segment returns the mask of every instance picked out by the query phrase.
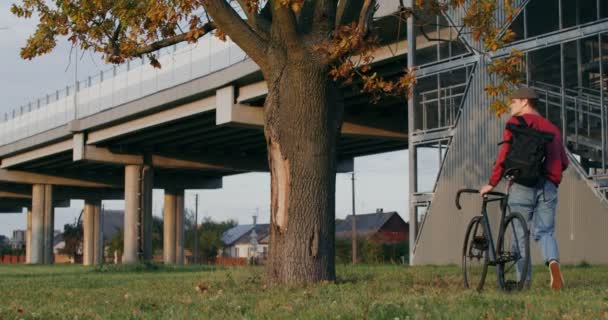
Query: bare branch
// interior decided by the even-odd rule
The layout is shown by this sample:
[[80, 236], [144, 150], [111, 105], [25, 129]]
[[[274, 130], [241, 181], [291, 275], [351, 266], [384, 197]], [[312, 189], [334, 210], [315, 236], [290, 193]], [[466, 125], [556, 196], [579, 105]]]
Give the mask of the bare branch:
[[342, 23], [344, 18], [347, 11], [348, 5], [349, 5], [351, 1], [347, 0], [340, 0], [336, 11], [336, 15], [334, 29], [338, 29], [338, 28]]
[[[202, 32], [194, 39], [186, 33], [163, 39], [142, 47], [138, 48], [133, 56], [137, 56], [138, 57], [146, 54], [151, 53], [163, 48], [186, 41], [191, 40], [195, 40], [203, 36], [216, 29], [216, 24], [212, 21], [208, 22], [200, 28]], [[113, 49], [116, 50], [116, 48]]]
[[377, 8], [375, 0], [365, 0], [359, 15], [358, 26], [357, 26], [360, 31], [362, 36], [366, 36], [373, 21], [373, 15]]
[[261, 37], [268, 40], [270, 29], [270, 22], [259, 14], [257, 10], [255, 11], [250, 10], [247, 5], [246, 0], [237, 0], [237, 1], [245, 14], [247, 18], [247, 22], [250, 27]]
[[205, 0], [202, 3], [206, 11], [213, 19], [216, 25], [224, 32], [242, 49], [263, 69], [268, 69], [268, 64], [266, 58], [267, 42], [254, 31], [235, 11], [225, 0]]
[[117, 56], [120, 55], [120, 47], [118, 42], [119, 38], [122, 28], [122, 24], [119, 22], [110, 40], [110, 45], [112, 49], [113, 53], [113, 55]]

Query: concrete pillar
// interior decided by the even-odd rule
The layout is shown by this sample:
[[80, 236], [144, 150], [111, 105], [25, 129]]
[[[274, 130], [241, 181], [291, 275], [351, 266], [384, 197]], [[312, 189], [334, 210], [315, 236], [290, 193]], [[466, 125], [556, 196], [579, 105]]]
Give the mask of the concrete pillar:
[[54, 213], [52, 191], [52, 185], [44, 185], [44, 251], [44, 264], [54, 264], [54, 252], [53, 248], [54, 244]]
[[100, 203], [99, 201], [90, 201], [88, 199], [85, 203], [83, 218], [83, 265], [90, 266], [99, 262], [99, 255], [98, 251], [101, 247], [95, 242], [99, 240], [99, 231]]
[[173, 190], [169, 189], [165, 190], [164, 213], [163, 231], [164, 235], [163, 250], [164, 262], [167, 264], [184, 264], [184, 190]]
[[33, 185], [32, 190], [32, 218], [30, 252], [30, 263], [35, 264], [42, 264], [44, 260], [43, 256], [44, 254], [44, 185]]
[[176, 208], [175, 212], [176, 214], [175, 225], [176, 229], [175, 233], [176, 239], [176, 264], [181, 265], [185, 264], [184, 263], [184, 189], [178, 191], [176, 195]]
[[152, 239], [153, 213], [152, 209], [153, 203], [153, 171], [151, 166], [142, 166], [141, 171], [141, 204], [140, 209], [142, 213], [143, 220], [142, 223], [143, 227], [142, 238], [140, 241], [142, 244], [143, 257], [144, 261], [151, 261], [153, 257]]
[[138, 261], [141, 253], [143, 260], [150, 260], [152, 256], [151, 238], [152, 216], [152, 170], [150, 166], [130, 165], [125, 166], [125, 203], [124, 226], [124, 238], [123, 263], [134, 263]]
[[94, 237], [94, 259], [93, 263], [96, 265], [100, 265], [104, 262], [104, 258], [103, 235], [103, 222], [101, 206], [101, 201], [97, 201], [95, 214], [93, 218], [94, 222], [94, 233], [93, 231]]
[[31, 230], [29, 255], [31, 264], [49, 264], [53, 263], [54, 214], [52, 204], [52, 185], [36, 184], [32, 188]]
[[26, 216], [27, 218], [26, 240], [26, 262], [27, 264], [31, 263], [31, 246], [32, 226], [32, 212], [31, 207], [28, 207]]
[[164, 199], [163, 222], [163, 256], [165, 264], [176, 264], [176, 251], [175, 253], [176, 245], [176, 211], [175, 213], [176, 205], [176, 195], [168, 190], [165, 190]]

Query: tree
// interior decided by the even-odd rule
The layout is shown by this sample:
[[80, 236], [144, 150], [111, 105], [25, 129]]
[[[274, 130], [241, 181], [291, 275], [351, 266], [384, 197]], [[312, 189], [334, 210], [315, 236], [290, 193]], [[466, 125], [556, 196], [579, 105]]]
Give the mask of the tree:
[[163, 248], [163, 231], [164, 233], [163, 224], [163, 220], [161, 217], [153, 216], [152, 225], [152, 251], [155, 252], [162, 252]]
[[82, 215], [82, 210], [81, 213], [75, 220], [73, 224], [64, 224], [64, 231], [62, 235], [65, 246], [64, 248], [60, 250], [60, 253], [65, 254], [73, 258], [77, 256], [82, 247], [83, 239], [83, 228], [81, 219]]
[[[221, 235], [227, 230], [237, 225], [236, 221], [230, 220], [218, 222], [208, 217], [203, 220], [203, 221], [198, 227], [198, 244], [199, 258], [201, 262], [212, 262], [215, 258], [217, 256], [218, 250], [223, 248], [223, 244], [221, 241]], [[195, 254], [193, 246], [194, 240], [194, 226], [192, 222], [191, 228], [187, 228], [185, 239], [185, 246], [191, 250], [193, 255]]]
[[[268, 88], [265, 104], [264, 134], [266, 138], [271, 181], [271, 205], [270, 250], [267, 274], [269, 283], [304, 283], [335, 279], [334, 239], [336, 148], [342, 122], [342, 99], [336, 80], [352, 81], [356, 77], [362, 80], [364, 92], [406, 94], [415, 80], [414, 71], [408, 70], [397, 80], [385, 80], [368, 67], [373, 62], [373, 53], [380, 40], [373, 32], [373, 17], [377, 4], [376, 0], [146, 0], [139, 1], [85, 0], [21, 0], [20, 5], [13, 5], [12, 12], [26, 19], [36, 13], [41, 21], [21, 52], [22, 57], [28, 59], [47, 53], [55, 47], [57, 36], [64, 36], [75, 45], [102, 53], [108, 62], [117, 63], [147, 55], [154, 67], [161, 67], [153, 53], [158, 49], [182, 42], [193, 42], [212, 31], [220, 38], [230, 37], [260, 68]], [[503, 42], [502, 35], [492, 26], [495, 0], [476, 0], [468, 7], [465, 23], [472, 31], [476, 39], [483, 40], [486, 47], [496, 50]], [[407, 8], [402, 5], [399, 15], [403, 19], [413, 14], [420, 16], [441, 14], [452, 7], [462, 6], [465, 0], [415, 0], [416, 6]], [[242, 8], [243, 18], [234, 8]]]
[[[163, 219], [157, 216], [153, 216], [152, 225], [152, 248], [153, 252], [163, 251]], [[120, 257], [122, 256], [124, 241], [124, 232], [121, 228], [109, 241], [108, 246], [108, 252], [113, 256], [116, 251]]]
[[107, 246], [108, 248], [108, 252], [113, 259], [114, 257], [114, 253], [115, 255], [115, 252], [118, 257], [122, 257], [123, 250], [124, 246], [124, 234], [123, 229], [120, 229], [110, 240]]

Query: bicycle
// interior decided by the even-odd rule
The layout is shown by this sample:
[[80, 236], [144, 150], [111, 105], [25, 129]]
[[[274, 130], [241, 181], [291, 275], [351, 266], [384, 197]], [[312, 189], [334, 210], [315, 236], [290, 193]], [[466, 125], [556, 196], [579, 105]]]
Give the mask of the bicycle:
[[[530, 264], [530, 248], [529, 231], [526, 220], [520, 213], [511, 212], [507, 216], [508, 189], [507, 193], [491, 192], [483, 196], [481, 214], [471, 219], [466, 230], [463, 248], [462, 265], [465, 288], [471, 288], [476, 285], [476, 291], [482, 291], [489, 266], [496, 266], [498, 287], [505, 291], [521, 290], [525, 286]], [[498, 247], [495, 247], [487, 211], [487, 203], [500, 201], [501, 214], [497, 241]], [[456, 207], [461, 211], [460, 198], [462, 193], [480, 193], [474, 189], [462, 189], [457, 192], [456, 199]], [[516, 228], [522, 228], [522, 237], [518, 238], [515, 232]], [[517, 271], [517, 264], [521, 265], [521, 276]]]

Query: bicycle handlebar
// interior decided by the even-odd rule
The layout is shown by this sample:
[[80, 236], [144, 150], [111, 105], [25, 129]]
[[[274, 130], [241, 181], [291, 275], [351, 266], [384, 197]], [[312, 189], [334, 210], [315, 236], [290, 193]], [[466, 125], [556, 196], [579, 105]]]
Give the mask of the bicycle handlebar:
[[[466, 193], [477, 194], [479, 193], [479, 190], [474, 189], [470, 189], [464, 188], [466, 189], [460, 189], [457, 193], [455, 201], [456, 203], [456, 207], [460, 210], [462, 209], [460, 203], [460, 197], [462, 193]], [[491, 195], [500, 197], [504, 197], [508, 196], [504, 193], [492, 191], [493, 192], [489, 192], [484, 195], [484, 199], [487, 195]]]

